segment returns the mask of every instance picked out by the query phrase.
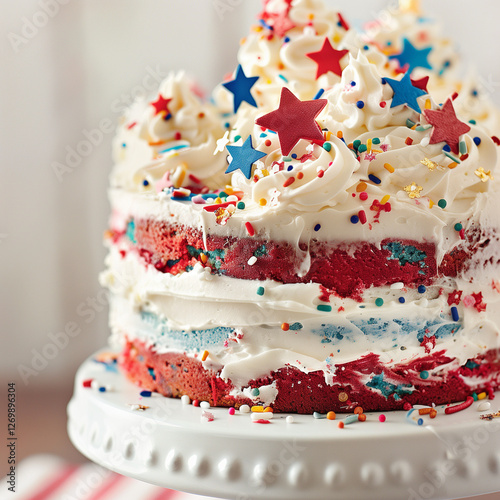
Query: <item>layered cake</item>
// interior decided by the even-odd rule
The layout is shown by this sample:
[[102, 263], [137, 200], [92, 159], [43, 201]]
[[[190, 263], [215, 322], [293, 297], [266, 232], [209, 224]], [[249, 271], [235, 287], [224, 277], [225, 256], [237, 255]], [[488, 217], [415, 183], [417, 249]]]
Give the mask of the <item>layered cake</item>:
[[[363, 34], [353, 31], [343, 16], [317, 0], [268, 0], [250, 34], [243, 40], [233, 73], [213, 91], [211, 100], [200, 99], [196, 86], [183, 73], [171, 74], [150, 99], [136, 102], [121, 122], [115, 144], [115, 160], [110, 189], [112, 212], [107, 239], [109, 253], [102, 281], [109, 289], [112, 344], [120, 349], [119, 365], [128, 378], [142, 387], [170, 397], [188, 396], [217, 406], [264, 405], [278, 412], [349, 412], [359, 405], [368, 411], [457, 402], [479, 392], [493, 393], [500, 385], [500, 213], [496, 131], [471, 115], [460, 116], [460, 95], [432, 65], [451, 58], [449, 46], [421, 47], [400, 31], [388, 52], [382, 25]], [[431, 89], [449, 85], [449, 94], [435, 98]], [[411, 16], [414, 2], [404, 2], [400, 16]]]

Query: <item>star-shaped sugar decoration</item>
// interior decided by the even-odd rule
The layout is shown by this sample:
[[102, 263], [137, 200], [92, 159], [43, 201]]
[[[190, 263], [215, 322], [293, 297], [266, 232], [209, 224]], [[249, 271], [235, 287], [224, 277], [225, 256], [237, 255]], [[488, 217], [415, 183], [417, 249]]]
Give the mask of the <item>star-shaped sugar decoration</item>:
[[307, 53], [306, 56], [315, 61], [318, 65], [316, 76], [316, 79], [325, 74], [331, 71], [338, 76], [342, 76], [342, 69], [340, 63], [341, 59], [350, 52], [347, 50], [337, 50], [333, 48], [328, 38], [325, 38], [323, 45], [320, 51], [317, 52]]
[[164, 113], [164, 118], [166, 118], [170, 116], [170, 110], [168, 109], [168, 105], [172, 100], [172, 98], [165, 99], [160, 93], [156, 101], [150, 103], [155, 109], [155, 116], [161, 113]]
[[411, 184], [404, 187], [404, 191], [408, 194], [409, 198], [413, 199], [417, 199], [421, 197], [421, 191], [424, 189], [420, 186], [419, 186], [414, 182], [411, 183]]
[[410, 76], [410, 72], [407, 72], [401, 80], [396, 80], [385, 77], [385, 81], [390, 85], [394, 92], [394, 94], [391, 105], [391, 108], [405, 104], [418, 113], [421, 113], [421, 109], [417, 102], [417, 98], [426, 95], [424, 91], [413, 86]]
[[457, 117], [454, 109], [452, 100], [448, 99], [441, 110], [424, 110], [423, 113], [426, 119], [433, 127], [430, 137], [430, 144], [436, 144], [441, 142], [445, 142], [450, 146], [452, 153], [459, 154], [459, 147], [460, 137], [471, 130], [470, 126], [460, 121]]
[[226, 147], [232, 158], [232, 160], [225, 173], [230, 173], [240, 169], [247, 179], [251, 179], [252, 167], [255, 162], [268, 154], [255, 150], [252, 145], [252, 137], [248, 135], [248, 137], [242, 146], [228, 146]]
[[427, 87], [430, 78], [429, 76], [425, 76], [418, 80], [415, 80], [411, 79], [411, 82], [413, 86], [424, 91], [427, 95], [429, 93]]
[[281, 92], [280, 103], [278, 109], [260, 117], [254, 122], [258, 125], [273, 131], [277, 132], [283, 156], [287, 156], [300, 139], [303, 139], [322, 144], [325, 142], [321, 128], [315, 120], [320, 113], [327, 104], [327, 100], [321, 99], [306, 101], [300, 101], [288, 88], [284, 87]]
[[475, 169], [475, 174], [482, 182], [486, 182], [491, 179], [492, 180], [495, 178], [491, 175], [491, 171], [490, 170], [486, 172], [484, 168], [482, 167], [481, 167], [476, 170]]
[[220, 152], [223, 152], [229, 142], [229, 131], [226, 131], [223, 137], [217, 140], [216, 143], [216, 148], [214, 151], [213, 155], [215, 155]]
[[286, 33], [297, 25], [290, 19], [287, 8], [283, 12], [279, 13], [268, 13], [266, 16], [266, 21], [276, 35], [281, 38], [285, 37]]
[[417, 49], [407, 38], [403, 38], [403, 51], [399, 54], [389, 56], [390, 60], [396, 59], [402, 68], [408, 65], [408, 73], [412, 73], [415, 68], [433, 69], [428, 60], [429, 55], [432, 50], [432, 47], [421, 49]]
[[242, 102], [246, 102], [252, 106], [257, 107], [257, 104], [250, 91], [253, 86], [260, 77], [247, 77], [244, 72], [241, 65], [239, 65], [236, 72], [234, 80], [221, 84], [234, 95], [234, 100], [233, 105], [235, 114], [237, 112]]

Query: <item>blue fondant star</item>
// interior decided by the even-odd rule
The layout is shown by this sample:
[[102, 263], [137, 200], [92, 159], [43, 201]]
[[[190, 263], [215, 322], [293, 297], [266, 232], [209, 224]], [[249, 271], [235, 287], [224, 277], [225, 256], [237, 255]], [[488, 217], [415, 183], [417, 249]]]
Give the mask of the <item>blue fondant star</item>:
[[250, 90], [259, 78], [260, 77], [247, 77], [240, 64], [237, 69], [235, 79], [226, 83], [221, 84], [234, 95], [234, 113], [237, 112], [242, 102], [244, 101], [257, 108], [257, 104], [253, 96], [251, 95]]
[[399, 54], [389, 56], [389, 59], [397, 59], [402, 68], [409, 64], [408, 73], [412, 73], [414, 69], [419, 67], [428, 69], [432, 69], [432, 66], [428, 60], [429, 55], [432, 50], [432, 46], [424, 49], [418, 49], [406, 38], [403, 39], [403, 51]]
[[248, 135], [248, 137], [242, 146], [226, 146], [226, 148], [229, 152], [232, 158], [232, 160], [225, 173], [230, 173], [240, 169], [247, 179], [251, 179], [252, 167], [254, 162], [267, 155], [267, 154], [254, 149], [252, 145], [252, 137]]
[[388, 78], [384, 80], [390, 85], [394, 92], [394, 96], [392, 101], [391, 108], [405, 104], [412, 109], [421, 114], [421, 109], [417, 102], [417, 98], [427, 93], [423, 90], [413, 86], [410, 76], [410, 72], [408, 71], [401, 80], [397, 80]]

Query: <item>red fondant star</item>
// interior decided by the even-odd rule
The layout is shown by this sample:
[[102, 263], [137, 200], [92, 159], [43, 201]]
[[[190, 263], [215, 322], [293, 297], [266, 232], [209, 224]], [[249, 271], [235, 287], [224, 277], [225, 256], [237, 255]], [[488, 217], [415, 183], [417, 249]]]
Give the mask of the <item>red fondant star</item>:
[[480, 293], [472, 293], [471, 295], [473, 298], [475, 302], [474, 306], [475, 308], [478, 312], [482, 312], [486, 310], [487, 305], [483, 302], [483, 299], [482, 292], [478, 292]]
[[342, 69], [340, 65], [340, 60], [350, 51], [346, 50], [337, 50], [333, 48], [328, 38], [325, 38], [323, 45], [320, 51], [317, 52], [307, 53], [306, 56], [315, 61], [318, 65], [316, 79], [330, 71], [339, 76], [342, 76]]
[[460, 136], [472, 130], [467, 124], [462, 122], [457, 117], [453, 105], [452, 100], [448, 99], [441, 110], [424, 110], [423, 113], [428, 122], [434, 127], [430, 137], [430, 143], [433, 144], [445, 142], [450, 146], [452, 153], [459, 154], [459, 144]]
[[273, 28], [273, 32], [279, 37], [283, 38], [289, 30], [296, 26], [290, 18], [287, 11], [280, 13], [271, 13], [266, 16], [266, 20], [267, 24]]
[[257, 119], [255, 123], [258, 125], [277, 132], [279, 139], [283, 155], [288, 155], [300, 139], [304, 139], [323, 144], [324, 138], [321, 129], [315, 120], [318, 115], [327, 104], [327, 100], [323, 99], [308, 101], [300, 101], [288, 88], [284, 87], [281, 93], [279, 108]]
[[427, 84], [428, 86], [429, 79], [429, 75], [418, 80], [415, 80], [411, 79], [411, 82], [413, 86], [424, 91], [424, 92], [428, 93]]
[[165, 116], [169, 116], [170, 112], [168, 108], [168, 104], [173, 100], [171, 98], [167, 99], [165, 99], [160, 93], [157, 100], [153, 102], [149, 103], [155, 108], [155, 115], [157, 115], [162, 112], [165, 112]]

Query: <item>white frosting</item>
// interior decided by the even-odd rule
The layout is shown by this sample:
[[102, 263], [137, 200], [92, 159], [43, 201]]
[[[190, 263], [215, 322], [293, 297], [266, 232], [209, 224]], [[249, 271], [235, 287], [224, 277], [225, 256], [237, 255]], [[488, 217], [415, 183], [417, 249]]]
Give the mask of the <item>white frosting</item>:
[[132, 191], [142, 191], [144, 179], [150, 183], [150, 189], [154, 189], [157, 182], [168, 172], [174, 174], [177, 169], [184, 170], [183, 180], [177, 187], [191, 184], [188, 174], [193, 174], [207, 186], [214, 188], [223, 183], [226, 164], [225, 155], [221, 152], [214, 155], [217, 140], [223, 135], [222, 125], [216, 112], [209, 104], [203, 103], [193, 91], [193, 84], [181, 73], [171, 75], [161, 84], [158, 95], [171, 100], [168, 105], [171, 116], [168, 120], [163, 112], [157, 114], [151, 104], [156, 98], [136, 102], [123, 119], [114, 144], [115, 167], [111, 177], [111, 184]]
[[[427, 58], [433, 70], [417, 68], [412, 76], [417, 79], [424, 76], [430, 76], [429, 89], [433, 93], [450, 87], [450, 81], [455, 80], [459, 64], [459, 55], [455, 45], [450, 39], [443, 36], [442, 26], [433, 19], [421, 12], [419, 8], [409, 8], [401, 5], [397, 7], [390, 6], [382, 11], [376, 19], [365, 26], [365, 37], [368, 43], [375, 44], [382, 52], [388, 56], [400, 54], [403, 49], [403, 39], [407, 39], [419, 50], [432, 48]], [[390, 61], [391, 67], [398, 68], [400, 64], [394, 59]]]
[[[433, 19], [421, 12], [419, 8], [414, 9], [399, 5], [399, 7], [389, 7], [383, 10], [377, 18], [365, 26], [365, 32], [364, 36], [368, 43], [375, 44], [388, 56], [401, 53], [403, 46], [403, 41], [405, 37], [418, 49], [432, 47], [428, 60], [432, 66], [432, 70], [417, 69], [413, 76], [415, 80], [426, 75], [430, 77], [428, 88], [437, 102], [443, 102], [456, 91], [459, 95], [454, 104], [458, 114], [465, 120], [475, 120], [491, 134], [500, 134], [500, 112], [491, 99], [492, 90], [487, 80], [479, 77], [474, 70], [468, 68], [466, 78], [459, 80], [458, 75], [461, 68], [457, 47], [451, 40], [442, 36], [442, 27]], [[397, 61], [391, 61], [391, 67], [397, 67]]]

